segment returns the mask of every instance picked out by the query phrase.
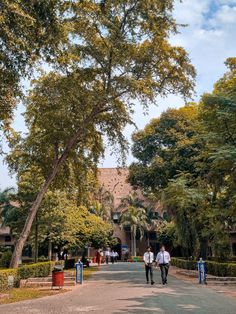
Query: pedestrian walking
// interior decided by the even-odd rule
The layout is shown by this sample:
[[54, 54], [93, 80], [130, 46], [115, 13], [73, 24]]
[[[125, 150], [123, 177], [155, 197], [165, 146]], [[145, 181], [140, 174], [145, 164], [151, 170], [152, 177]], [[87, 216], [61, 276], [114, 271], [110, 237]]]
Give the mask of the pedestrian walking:
[[166, 285], [167, 283], [168, 269], [169, 271], [170, 262], [171, 260], [169, 252], [168, 253], [165, 249], [165, 246], [161, 246], [160, 252], [157, 254], [156, 261], [157, 265], [160, 267], [162, 282], [163, 285]]
[[110, 256], [111, 256], [111, 260], [112, 264], [114, 264], [116, 255], [115, 254], [115, 253], [112, 249]]
[[118, 252], [115, 251], [115, 261], [117, 264], [119, 256]]
[[97, 251], [96, 258], [98, 265], [99, 268], [101, 266], [102, 258], [102, 254], [103, 256], [101, 249], [100, 249]]
[[107, 266], [109, 264], [110, 254], [110, 252], [108, 248], [105, 252], [105, 259]]
[[153, 285], [155, 283], [153, 279], [153, 269], [154, 255], [152, 251], [151, 253], [151, 248], [152, 247], [148, 246], [145, 253], [144, 254], [143, 259], [145, 264], [146, 280], [148, 285], [149, 283], [149, 275], [150, 273], [151, 285]]

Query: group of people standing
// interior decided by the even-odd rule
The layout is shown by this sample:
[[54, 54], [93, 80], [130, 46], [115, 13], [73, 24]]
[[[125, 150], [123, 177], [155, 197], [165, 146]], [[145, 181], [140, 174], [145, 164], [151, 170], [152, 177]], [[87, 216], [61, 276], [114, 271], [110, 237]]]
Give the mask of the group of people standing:
[[100, 248], [97, 252], [96, 257], [98, 265], [99, 267], [101, 264], [104, 256], [105, 258], [106, 265], [107, 263], [108, 265], [110, 261], [113, 264], [118, 261], [119, 256], [118, 252], [114, 251], [115, 250], [106, 249], [106, 250], [104, 253]]
[[[171, 261], [170, 254], [166, 251], [164, 246], [161, 246], [160, 252], [157, 255], [155, 260], [154, 255], [155, 254], [151, 251], [151, 247], [149, 246], [144, 254], [143, 258], [145, 265], [146, 276], [147, 284], [150, 282], [152, 286], [155, 283], [153, 277], [153, 268], [154, 264], [160, 267], [162, 282], [163, 285], [166, 285], [167, 283], [168, 269], [169, 271], [170, 261]], [[150, 281], [149, 280], [149, 274], [150, 276]]]

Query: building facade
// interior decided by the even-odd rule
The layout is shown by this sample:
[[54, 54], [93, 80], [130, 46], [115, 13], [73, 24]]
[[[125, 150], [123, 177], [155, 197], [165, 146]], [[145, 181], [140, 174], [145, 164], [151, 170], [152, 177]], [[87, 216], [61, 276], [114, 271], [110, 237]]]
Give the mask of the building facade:
[[[144, 199], [140, 191], [134, 190], [131, 185], [127, 182], [129, 172], [128, 168], [100, 168], [98, 176], [99, 182], [102, 188], [106, 191], [110, 192], [113, 197], [113, 203], [112, 218], [114, 225], [114, 237], [118, 240], [118, 245], [113, 249], [117, 250], [122, 260], [126, 256], [131, 254], [131, 233], [127, 230], [122, 230], [119, 225], [119, 221], [121, 213], [125, 209], [122, 205], [122, 200], [130, 195], [134, 194], [145, 203], [147, 200]], [[137, 255], [142, 255], [145, 251], [148, 244], [147, 236], [143, 235], [145, 236], [141, 239], [137, 236]], [[149, 242], [152, 247], [154, 251], [158, 251], [160, 246], [156, 237], [156, 232], [152, 232], [150, 237]], [[157, 203], [153, 209], [161, 215], [160, 208]]]

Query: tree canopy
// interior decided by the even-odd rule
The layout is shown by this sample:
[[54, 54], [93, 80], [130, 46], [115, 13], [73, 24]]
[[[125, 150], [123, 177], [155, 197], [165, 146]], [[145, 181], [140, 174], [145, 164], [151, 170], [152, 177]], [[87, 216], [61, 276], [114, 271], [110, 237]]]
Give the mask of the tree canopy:
[[235, 58], [231, 58], [226, 61], [228, 72], [215, 84], [213, 92], [203, 95], [199, 104], [191, 104], [179, 109], [169, 109], [158, 118], [153, 120], [142, 130], [133, 134], [133, 153], [138, 161], [131, 165], [129, 180], [131, 184], [142, 189], [147, 193], [153, 193], [161, 202], [163, 209], [170, 213], [175, 226], [175, 235], [178, 239], [174, 241], [185, 249], [185, 254], [189, 256], [194, 254], [206, 257], [208, 244], [211, 244], [213, 254], [220, 256], [229, 254], [229, 232], [234, 230], [236, 221], [235, 204], [235, 160], [236, 104], [235, 91], [236, 85]]
[[197, 173], [197, 169], [195, 163], [195, 159], [201, 148], [201, 142], [196, 139], [197, 129], [198, 106], [195, 104], [190, 104], [178, 109], [169, 109], [161, 114], [160, 118], [154, 119], [142, 130], [134, 133], [132, 138], [133, 140], [132, 152], [137, 161], [131, 164], [129, 178], [130, 183], [134, 186], [140, 187], [149, 192], [158, 193], [167, 186], [170, 179], [172, 179], [181, 172]]
[[[126, 142], [122, 132], [125, 126], [132, 121], [133, 104], [137, 99], [145, 108], [151, 102], [155, 102], [158, 96], [164, 96], [177, 93], [186, 98], [191, 96], [194, 86], [195, 71], [186, 52], [182, 47], [172, 46], [169, 42], [170, 35], [177, 33], [177, 24], [172, 15], [174, 0], [164, 1], [108, 0], [106, 1], [62, 1], [63, 31], [67, 34], [67, 39], [60, 49], [55, 60], [55, 70], [51, 73], [44, 75], [36, 81], [27, 101], [26, 119], [29, 129], [28, 137], [20, 141], [21, 149], [20, 154], [26, 155], [27, 159], [21, 159], [23, 164], [16, 167], [27, 167], [27, 160], [42, 164], [43, 160], [47, 161], [41, 170], [45, 179], [30, 210], [21, 235], [16, 245], [11, 265], [16, 268], [25, 240], [29, 234], [34, 218], [46, 192], [53, 181], [62, 171], [80, 160], [84, 164], [87, 159], [95, 161], [102, 152], [102, 137], [106, 135], [110, 143], [121, 148], [121, 152], [125, 153], [126, 147]], [[15, 167], [14, 160], [11, 166]]]
[[55, 52], [59, 43], [63, 37], [63, 30], [59, 13], [61, 4], [61, 0], [38, 0], [32, 1], [20, 0], [2, 0], [0, 6], [0, 39], [1, 43], [0, 48], [0, 131], [4, 125], [4, 131], [10, 130], [9, 129], [13, 111], [17, 102], [17, 98], [21, 95], [22, 90], [20, 84], [22, 79], [27, 77], [36, 61], [42, 58], [49, 60]]

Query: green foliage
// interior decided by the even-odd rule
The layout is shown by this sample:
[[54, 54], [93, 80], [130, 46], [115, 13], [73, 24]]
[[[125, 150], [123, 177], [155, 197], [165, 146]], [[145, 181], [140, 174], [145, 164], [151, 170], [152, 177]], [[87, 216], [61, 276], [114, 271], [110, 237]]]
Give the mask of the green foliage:
[[[48, 191], [43, 202], [37, 217], [38, 235], [38, 240], [41, 244], [49, 240], [56, 245], [68, 249], [81, 248], [89, 244], [98, 247], [107, 246], [111, 240], [113, 230], [112, 226], [109, 222], [105, 222], [102, 218], [91, 212], [84, 206], [77, 206], [77, 199], [69, 196], [64, 192], [58, 190], [56, 191]], [[32, 184], [32, 191], [27, 183], [27, 189], [21, 189], [19, 191], [23, 207], [17, 208], [17, 214], [13, 216], [8, 216], [8, 224], [16, 235], [21, 231], [22, 225], [22, 217], [26, 217], [27, 213], [27, 207], [28, 203], [27, 199], [34, 191]], [[34, 245], [35, 235], [34, 228], [30, 235], [29, 241]], [[11, 217], [14, 220], [10, 220]]]
[[40, 263], [28, 265], [23, 265], [21, 266], [17, 269], [6, 269], [0, 270], [0, 291], [6, 290], [8, 287], [8, 276], [13, 276], [14, 278], [14, 286], [18, 286], [20, 281], [20, 279], [26, 279], [32, 277], [44, 277], [48, 276], [51, 272], [52, 268], [53, 267], [55, 263], [53, 262], [42, 262], [44, 263]]
[[131, 257], [130, 261], [135, 262], [143, 262], [143, 256], [131, 256]]
[[132, 138], [134, 143], [132, 148], [132, 152], [134, 156], [138, 161], [131, 164], [130, 169], [129, 182], [134, 186], [140, 187], [149, 193], [152, 192], [157, 196], [163, 188], [168, 185], [170, 179], [174, 179], [180, 172], [188, 172], [197, 174], [195, 162], [196, 155], [198, 155], [201, 147], [201, 142], [196, 140], [198, 107], [196, 104], [190, 104], [179, 109], [169, 109], [161, 114], [160, 118], [154, 119], [142, 130], [134, 133]]
[[131, 246], [131, 250], [133, 255], [136, 256], [136, 239], [138, 232], [140, 235], [141, 240], [144, 234], [144, 233], [147, 228], [146, 213], [145, 209], [141, 207], [136, 207], [132, 205], [129, 205], [122, 213], [120, 219], [120, 224], [121, 228], [129, 228], [131, 233], [131, 241], [132, 245]]
[[176, 228], [177, 243], [186, 249], [186, 256], [195, 255], [206, 256], [208, 245], [212, 248], [213, 255], [223, 259], [230, 254], [229, 233], [236, 228], [235, 200], [236, 186], [235, 176], [236, 154], [235, 149], [236, 137], [236, 75], [235, 58], [231, 58], [226, 61], [229, 71], [216, 83], [212, 94], [204, 94], [199, 105], [191, 104], [179, 109], [170, 109], [163, 113], [158, 119], [154, 119], [142, 130], [133, 134], [133, 153], [138, 161], [131, 165], [129, 181], [133, 186], [141, 188], [148, 194], [152, 193], [160, 199], [164, 210], [171, 215]]
[[12, 252], [10, 251], [6, 251], [2, 253], [0, 260], [0, 266], [6, 268], [8, 268], [9, 267], [12, 255]]
[[175, 258], [171, 258], [171, 263], [172, 265], [177, 267], [180, 268], [191, 270], [196, 270], [197, 268], [197, 261], [195, 260], [188, 260]]
[[6, 225], [7, 215], [8, 215], [10, 211], [14, 210], [15, 206], [12, 205], [12, 204], [15, 199], [15, 192], [14, 188], [6, 188], [5, 190], [1, 191], [0, 192], [0, 213], [1, 217], [0, 224], [5, 225]]
[[17, 270], [15, 269], [0, 269], [0, 291], [4, 291], [8, 289], [8, 278], [9, 276], [13, 276], [14, 278], [14, 284], [16, 287], [19, 283], [17, 272]]
[[39, 263], [27, 265], [23, 265], [19, 267], [17, 272], [18, 276], [20, 279], [24, 279], [36, 277], [45, 277], [49, 275], [52, 269], [53, 263], [51, 262], [42, 262], [44, 263]]
[[[149, 0], [145, 1], [108, 0], [101, 5], [100, 1], [61, 1], [62, 5], [58, 10], [58, 15], [62, 20], [67, 39], [57, 54], [57, 63], [53, 72], [43, 75], [34, 82], [33, 87], [29, 94], [25, 116], [29, 132], [26, 138], [18, 138], [12, 142], [12, 153], [9, 159], [9, 164], [13, 171], [18, 171], [18, 178], [33, 166], [37, 167], [45, 181], [41, 189], [40, 195], [44, 196], [53, 181], [52, 188], [66, 188], [72, 177], [81, 187], [82, 179], [79, 173], [87, 173], [89, 169], [94, 169], [103, 151], [103, 139], [105, 135], [113, 147], [120, 149], [122, 161], [127, 150], [127, 143], [122, 132], [127, 124], [132, 123], [133, 104], [138, 100], [145, 107], [156, 100], [158, 96], [164, 96], [177, 93], [186, 98], [191, 96], [194, 86], [195, 71], [185, 50], [180, 47], [172, 46], [169, 42], [169, 36], [177, 33], [177, 24], [172, 15], [174, 1]], [[25, 234], [20, 235], [15, 252], [21, 252], [24, 243], [37, 212], [40, 202], [36, 202], [32, 204], [24, 230]], [[18, 255], [13, 254], [12, 265], [17, 265]]]
[[54, 53], [59, 42], [62, 38], [64, 33], [62, 27], [58, 9], [62, 1], [54, 0], [38, 0], [34, 1], [16, 0], [1, 0], [1, 14], [0, 27], [1, 31], [0, 38], [1, 41], [0, 54], [0, 130], [5, 125], [5, 131], [10, 131], [9, 119], [12, 117], [13, 110], [17, 101], [16, 97], [21, 94], [20, 79], [28, 75], [32, 66], [38, 58], [42, 57], [49, 59]]
[[180, 243], [177, 242], [178, 237], [176, 233], [176, 227], [173, 221], [171, 222], [169, 222], [160, 229], [158, 233], [158, 239], [160, 243], [164, 245], [170, 250], [175, 246]]
[[[230, 263], [222, 263], [210, 261], [206, 261], [206, 263], [207, 273], [216, 276], [225, 277], [227, 276], [232, 277], [236, 277], [236, 264]], [[175, 258], [171, 258], [171, 264], [174, 266], [181, 268], [192, 270], [196, 270], [197, 268], [197, 261], [193, 261]]]
[[204, 198], [204, 192], [199, 188], [192, 188], [188, 187], [188, 182], [186, 176], [181, 175], [176, 179], [170, 181], [168, 187], [163, 190], [162, 203], [167, 210], [171, 211], [174, 218], [178, 240], [179, 244], [187, 250], [187, 255], [189, 256], [194, 255], [198, 239], [198, 234], [203, 230], [198, 228], [198, 226], [196, 223], [198, 214], [200, 210], [196, 210], [196, 208], [200, 208], [203, 206]]

